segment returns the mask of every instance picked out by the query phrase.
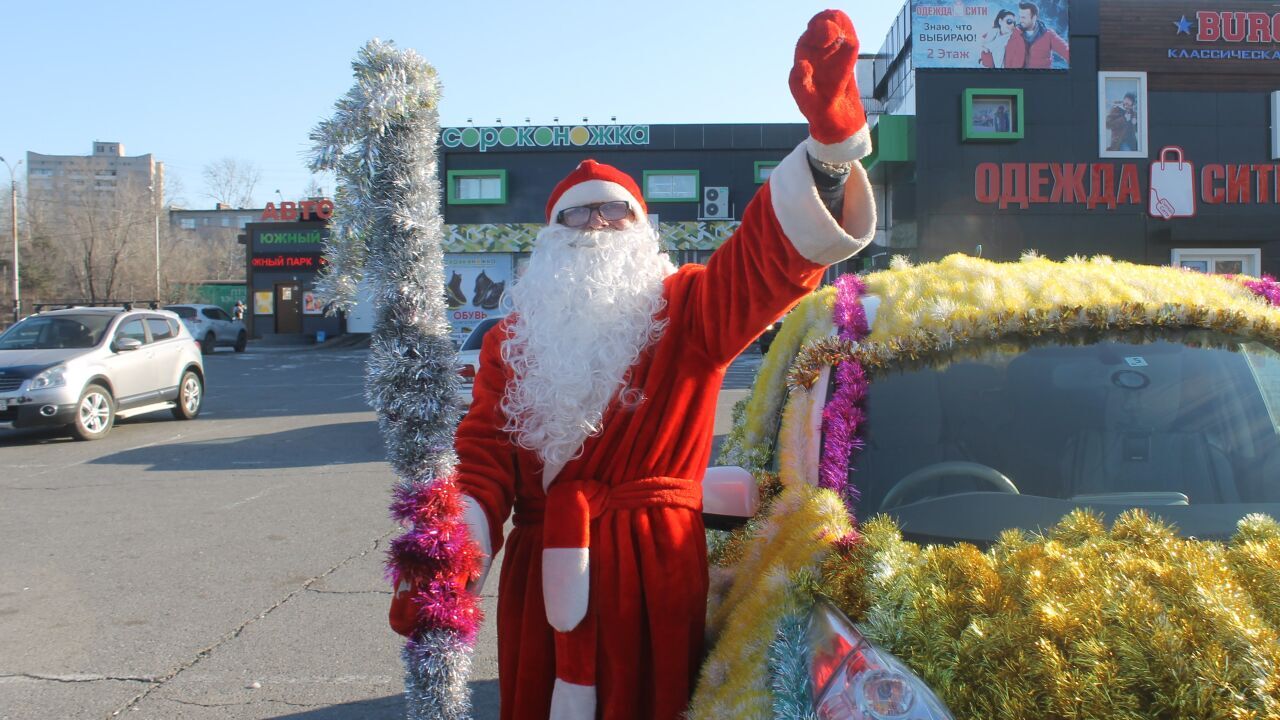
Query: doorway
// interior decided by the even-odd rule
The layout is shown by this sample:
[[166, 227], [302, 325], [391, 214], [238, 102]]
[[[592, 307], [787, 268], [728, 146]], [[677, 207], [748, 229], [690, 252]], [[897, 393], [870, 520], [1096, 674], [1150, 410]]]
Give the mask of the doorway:
[[1214, 248], [1174, 248], [1172, 252], [1172, 263], [1174, 267], [1184, 268], [1211, 274], [1238, 274], [1258, 276], [1260, 272], [1260, 249]]
[[302, 315], [300, 286], [296, 283], [277, 283], [275, 287], [275, 332], [281, 334], [294, 334], [302, 332], [301, 321]]

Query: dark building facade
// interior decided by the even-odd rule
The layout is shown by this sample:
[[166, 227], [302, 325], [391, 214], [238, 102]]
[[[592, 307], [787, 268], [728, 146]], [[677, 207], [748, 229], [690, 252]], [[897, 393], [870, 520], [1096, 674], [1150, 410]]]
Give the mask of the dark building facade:
[[[927, 261], [957, 252], [1013, 261], [1029, 250], [1054, 258], [1101, 254], [1140, 263], [1183, 266], [1208, 272], [1280, 274], [1280, 117], [1280, 6], [1259, 0], [1045, 0], [1039, 4], [980, 0], [913, 0], [905, 6], [875, 63], [875, 94], [889, 113], [878, 118], [879, 157], [872, 160], [870, 173], [882, 196], [889, 252]], [[1032, 55], [1017, 22], [1037, 13], [1043, 24], [1025, 35], [1040, 40], [1045, 27], [1063, 39], [1058, 50], [1042, 50], [1053, 66], [1033, 69], [985, 66], [994, 47], [1008, 65]], [[997, 28], [1010, 16], [1017, 33], [1007, 47]]]
[[274, 334], [287, 335], [304, 335], [315, 338], [335, 336], [344, 330], [341, 315], [324, 315], [324, 306], [314, 291], [323, 261], [323, 245], [329, 234], [328, 221], [319, 217], [304, 221], [265, 221], [248, 223], [241, 238], [246, 247], [246, 266], [248, 309], [245, 318], [250, 335], [256, 338]]

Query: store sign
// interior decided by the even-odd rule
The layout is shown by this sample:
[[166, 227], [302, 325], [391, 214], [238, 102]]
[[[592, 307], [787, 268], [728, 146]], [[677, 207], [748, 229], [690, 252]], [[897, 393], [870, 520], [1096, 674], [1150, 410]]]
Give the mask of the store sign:
[[958, 68], [980, 70], [1029, 69], [1064, 70], [1069, 68], [1069, 0], [1039, 0], [1021, 3], [996, 0], [913, 0], [911, 4], [912, 36], [912, 62], [916, 68]]
[[[1100, 35], [1100, 70], [1140, 70], [1169, 76], [1152, 83], [1158, 89], [1252, 90], [1264, 87], [1280, 73], [1280, 13], [1272, 0], [1132, 0], [1125, 2], [1099, 3]], [[1187, 75], [1202, 77], [1200, 83], [1187, 83]]]
[[581, 125], [577, 126], [511, 126], [489, 127], [450, 127], [442, 129], [441, 142], [447, 148], [473, 148], [483, 153], [494, 147], [511, 148], [580, 147], [647, 146], [650, 142], [650, 130], [648, 125]]
[[332, 201], [326, 199], [318, 201], [307, 200], [298, 202], [282, 201], [278, 207], [273, 203], [268, 203], [261, 216], [261, 221], [290, 221], [318, 219], [327, 220], [332, 217], [334, 206]]
[[[1273, 15], [1263, 12], [1244, 12], [1238, 11], [1224, 12], [1213, 10], [1200, 10], [1195, 13], [1196, 42], [1214, 42], [1222, 40], [1228, 43], [1280, 43], [1280, 12]], [[1189, 34], [1191, 23], [1183, 17], [1177, 22], [1179, 34]]]
[[1178, 147], [1170, 146], [1163, 149], [1158, 159], [1144, 166], [1134, 163], [1059, 163], [1043, 162], [1021, 163], [981, 163], [975, 170], [975, 197], [978, 202], [1006, 209], [1013, 207], [1025, 210], [1033, 205], [1083, 205], [1090, 210], [1105, 208], [1111, 210], [1124, 206], [1146, 206], [1149, 215], [1169, 220], [1196, 215], [1198, 203], [1209, 205], [1239, 205], [1280, 204], [1280, 164], [1243, 163], [1239, 164], [1207, 163], [1198, 168]]
[[255, 253], [251, 259], [251, 267], [257, 270], [310, 271], [317, 271], [328, 263], [320, 253], [285, 253], [265, 254]]
[[258, 232], [255, 237], [255, 248], [265, 247], [311, 245], [318, 246], [322, 244], [324, 239], [324, 234], [320, 229], [312, 230], [268, 231]]

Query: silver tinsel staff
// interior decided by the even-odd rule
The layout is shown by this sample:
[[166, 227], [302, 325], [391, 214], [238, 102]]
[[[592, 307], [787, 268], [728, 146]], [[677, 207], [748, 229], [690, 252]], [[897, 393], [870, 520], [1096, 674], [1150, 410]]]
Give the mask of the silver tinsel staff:
[[456, 463], [452, 440], [460, 410], [456, 397], [459, 386], [444, 299], [443, 223], [439, 208], [437, 158], [439, 85], [435, 70], [417, 54], [374, 39], [361, 49], [353, 65], [356, 84], [336, 104], [335, 114], [313, 130], [312, 169], [335, 171], [337, 183], [333, 229], [325, 252], [331, 264], [320, 289], [340, 306], [352, 305], [362, 273], [377, 303], [371, 357], [367, 370], [366, 396], [376, 411], [396, 478], [392, 515], [412, 528], [393, 542], [389, 560], [394, 583], [407, 578], [414, 586], [417, 628], [404, 651], [408, 716], [413, 719], [456, 720], [470, 716], [469, 676], [479, 612], [476, 598], [462, 590], [457, 578], [476, 576], [476, 550], [467, 537], [452, 476]]

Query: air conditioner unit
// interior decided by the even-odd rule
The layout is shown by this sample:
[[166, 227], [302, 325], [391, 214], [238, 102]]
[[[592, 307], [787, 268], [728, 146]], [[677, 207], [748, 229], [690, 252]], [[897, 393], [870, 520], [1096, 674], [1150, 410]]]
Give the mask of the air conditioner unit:
[[702, 189], [702, 196], [701, 211], [700, 215], [701, 219], [729, 219], [731, 216], [728, 187], [715, 187], [709, 186]]

